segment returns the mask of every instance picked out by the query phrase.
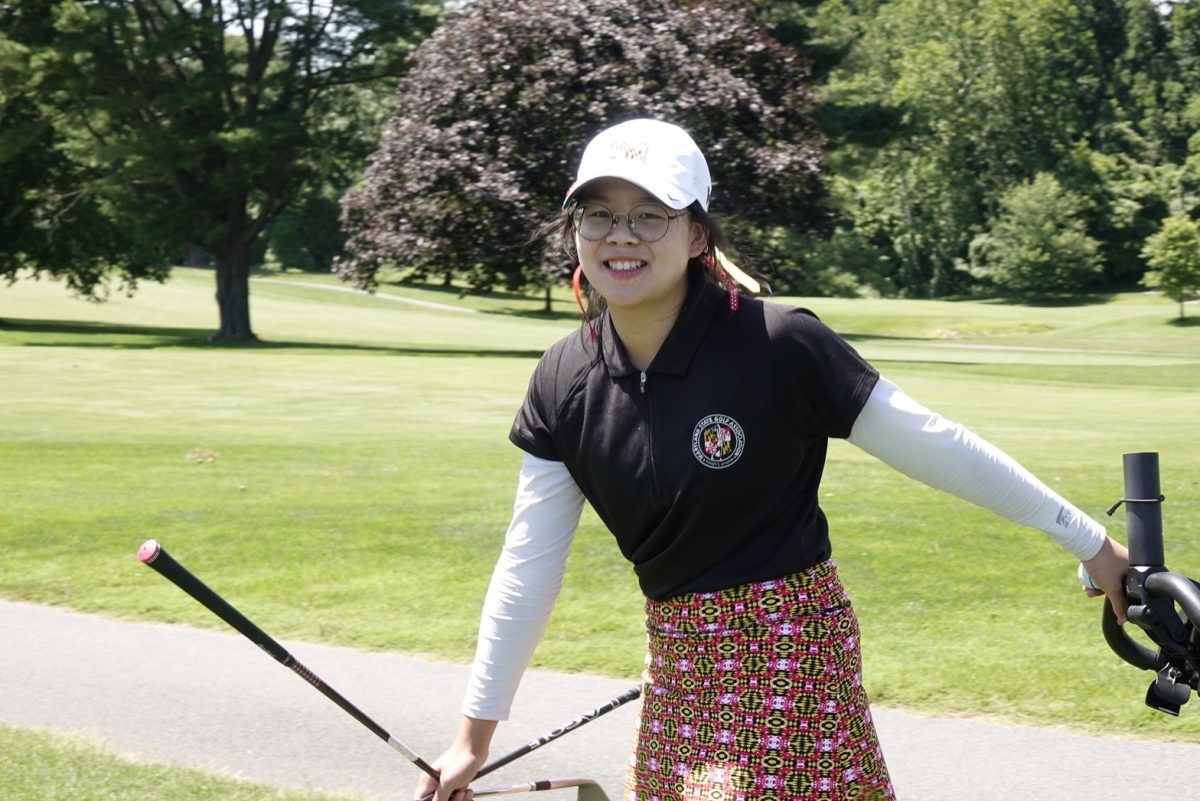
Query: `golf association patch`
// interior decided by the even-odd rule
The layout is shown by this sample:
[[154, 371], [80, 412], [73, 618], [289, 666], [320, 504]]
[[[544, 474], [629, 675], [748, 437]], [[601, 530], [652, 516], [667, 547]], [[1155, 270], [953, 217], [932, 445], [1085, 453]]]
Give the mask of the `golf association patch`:
[[741, 457], [745, 444], [745, 435], [739, 423], [731, 417], [720, 414], [712, 414], [701, 419], [694, 428], [692, 439], [692, 453], [702, 465], [714, 469], [723, 469], [732, 465]]

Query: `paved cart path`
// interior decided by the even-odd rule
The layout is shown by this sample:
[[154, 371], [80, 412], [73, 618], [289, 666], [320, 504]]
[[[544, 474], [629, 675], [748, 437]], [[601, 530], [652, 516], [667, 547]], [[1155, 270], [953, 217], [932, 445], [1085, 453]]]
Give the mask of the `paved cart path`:
[[[0, 601], [0, 723], [83, 733], [121, 753], [279, 785], [352, 793], [367, 799], [408, 799], [418, 770], [319, 693], [240, 636], [161, 624], [124, 622], [42, 606]], [[1156, 798], [1194, 799], [1200, 787], [1200, 746], [1087, 736], [1064, 731], [959, 719], [934, 719], [890, 709], [874, 711], [884, 750], [901, 801], [1010, 801], [1014, 799], [1078, 799], [1123, 801], [1146, 796], [1138, 776], [1157, 775]], [[345, 648], [285, 642], [292, 654], [418, 754], [431, 761], [453, 734], [467, 666], [387, 653], [364, 653]], [[490, 786], [554, 777], [581, 776], [598, 779], [614, 801], [619, 797], [635, 712], [631, 703], [520, 759], [482, 782]], [[626, 690], [631, 683], [606, 678], [535, 671], [524, 682], [511, 721], [501, 726], [492, 756], [507, 752]], [[549, 801], [572, 797], [558, 792], [524, 797]]]

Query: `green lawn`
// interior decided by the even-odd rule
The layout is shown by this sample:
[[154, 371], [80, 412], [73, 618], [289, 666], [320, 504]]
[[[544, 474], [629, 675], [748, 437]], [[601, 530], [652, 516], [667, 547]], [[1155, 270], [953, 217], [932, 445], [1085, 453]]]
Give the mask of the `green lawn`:
[[0, 786], [5, 801], [184, 801], [188, 799], [220, 799], [224, 801], [350, 801], [353, 796], [322, 794], [281, 789], [225, 778], [219, 778], [194, 770], [131, 761], [108, 752], [96, 743], [77, 736], [65, 736], [38, 731], [0, 726]]
[[[135, 560], [136, 547], [149, 536], [275, 636], [470, 659], [482, 595], [508, 520], [520, 454], [505, 438], [538, 353], [578, 323], [571, 298], [560, 293], [552, 316], [540, 315], [540, 298], [459, 296], [455, 289], [384, 286], [380, 297], [353, 295], [328, 276], [275, 275], [253, 283], [252, 311], [262, 347], [230, 349], [206, 345], [215, 317], [212, 276], [202, 270], [177, 270], [172, 280], [99, 305], [73, 299], [57, 284], [28, 281], [0, 289], [0, 488], [0, 596], [122, 616], [221, 628], [223, 624]], [[1200, 700], [1175, 721], [1142, 706], [1148, 678], [1107, 652], [1099, 632], [1100, 606], [1075, 588], [1073, 560], [1046, 539], [905, 479], [844, 443], [833, 444], [823, 495], [839, 564], [863, 622], [866, 683], [876, 702], [944, 714], [981, 714], [1109, 732], [1200, 741]], [[1200, 327], [1175, 323], [1176, 305], [1144, 294], [1072, 306], [1026, 307], [1001, 303], [802, 299], [909, 393], [995, 442], [1095, 517], [1122, 495], [1121, 454], [1136, 449], [1162, 452], [1168, 565], [1200, 577]], [[635, 579], [594, 517], [587, 512], [569, 564], [568, 582], [536, 664], [634, 678], [642, 657], [641, 603]], [[1107, 525], [1123, 539], [1120, 514]]]

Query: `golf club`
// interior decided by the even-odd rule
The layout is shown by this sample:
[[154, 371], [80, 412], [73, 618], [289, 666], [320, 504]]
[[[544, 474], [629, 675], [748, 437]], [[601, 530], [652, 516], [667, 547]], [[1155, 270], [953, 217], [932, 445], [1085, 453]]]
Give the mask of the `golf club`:
[[506, 787], [488, 788], [474, 791], [474, 796], [477, 797], [561, 789], [572, 787], [578, 787], [577, 801], [609, 801], [608, 797], [597, 782], [587, 779], [555, 779], [553, 780], [544, 780], [523, 784], [510, 785]]
[[[546, 734], [487, 764], [478, 771], [472, 781], [476, 780], [508, 764], [538, 748], [623, 705], [639, 697], [641, 693], [640, 685], [631, 688], [601, 705], [554, 729]], [[590, 795], [586, 797], [582, 787], [580, 793], [580, 801], [603, 801], [603, 791], [600, 796]], [[522, 791], [510, 789], [494, 790], [476, 791], [474, 795], [497, 794], [504, 792], [517, 792]], [[421, 797], [420, 801], [431, 801], [433, 793]], [[575, 780], [554, 780], [558, 781], [577, 781]], [[523, 789], [527, 785], [520, 785]]]
[[493, 761], [482, 767], [474, 778], [480, 778], [502, 767], [544, 745], [560, 737], [640, 696], [641, 690], [640, 685], [631, 688], [590, 711], [583, 714], [504, 756]]
[[434, 778], [438, 778], [438, 772], [410, 748], [395, 738], [373, 720], [337, 692], [296, 659], [283, 647], [188, 571], [168, 554], [155, 539], [145, 541], [138, 552], [138, 559], [165, 577], [283, 665], [305, 680], [424, 772]]
[[[519, 759], [534, 749], [539, 748], [590, 721], [625, 704], [642, 694], [641, 686], [631, 687], [621, 694], [570, 721], [529, 742], [512, 752], [481, 767], [472, 780], [479, 779], [509, 764], [512, 760]], [[421, 797], [420, 801], [432, 801], [433, 793]], [[508, 793], [517, 793], [518, 790], [504, 790]], [[483, 792], [479, 790], [474, 795], [479, 795]], [[582, 798], [583, 790], [579, 790]], [[597, 801], [594, 796], [592, 801]]]

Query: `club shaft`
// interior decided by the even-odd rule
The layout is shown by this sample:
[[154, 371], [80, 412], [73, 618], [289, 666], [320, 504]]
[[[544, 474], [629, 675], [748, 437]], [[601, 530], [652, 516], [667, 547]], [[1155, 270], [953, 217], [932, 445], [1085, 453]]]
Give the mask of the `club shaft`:
[[[641, 686], [635, 686], [605, 703], [542, 736], [499, 758], [481, 768], [472, 781], [476, 780], [500, 768], [604, 714], [613, 710], [639, 697], [641, 693]], [[520, 785], [524, 790], [509, 788], [494, 788], [484, 791], [476, 791], [474, 795], [489, 795], [525, 791], [529, 791], [527, 785]], [[423, 797], [418, 801], [432, 801], [433, 793]]]
[[181, 589], [279, 662], [302, 678], [415, 765], [433, 778], [438, 778], [438, 772], [410, 748], [396, 738], [292, 656], [286, 649], [191, 573], [172, 557], [156, 542], [148, 541], [139, 552], [139, 559]]
[[474, 791], [476, 797], [543, 791], [596, 785], [595, 781], [588, 779], [553, 779], [549, 780], [542, 780], [503, 787], [487, 788]]
[[635, 686], [605, 703], [565, 724], [482, 767], [475, 777], [477, 779], [494, 771], [560, 737], [640, 696], [641, 692], [640, 686]]

